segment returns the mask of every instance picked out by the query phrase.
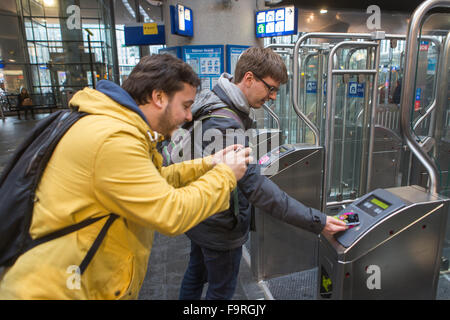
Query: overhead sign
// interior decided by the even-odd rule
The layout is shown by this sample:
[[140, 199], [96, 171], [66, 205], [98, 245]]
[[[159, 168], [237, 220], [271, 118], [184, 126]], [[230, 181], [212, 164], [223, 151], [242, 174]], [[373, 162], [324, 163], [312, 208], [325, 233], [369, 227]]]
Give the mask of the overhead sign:
[[125, 46], [146, 45], [160, 45], [165, 44], [165, 27], [162, 25], [158, 25], [155, 23], [145, 23], [140, 25], [128, 26], [124, 26]]
[[182, 46], [183, 60], [189, 64], [198, 75], [201, 81], [201, 89], [212, 89], [218, 81], [221, 75], [224, 71], [224, 45], [207, 45], [203, 46]]
[[176, 34], [182, 36], [193, 37], [193, 10], [180, 4], [178, 4], [175, 6], [171, 5], [170, 8], [171, 29], [172, 34]]
[[157, 23], [144, 23], [143, 26], [143, 34], [146, 35], [153, 35], [158, 34]]
[[289, 7], [279, 8], [268, 10], [260, 11], [256, 12], [256, 37], [262, 37], [281, 36], [288, 35], [297, 34], [297, 30], [298, 10], [293, 6]]

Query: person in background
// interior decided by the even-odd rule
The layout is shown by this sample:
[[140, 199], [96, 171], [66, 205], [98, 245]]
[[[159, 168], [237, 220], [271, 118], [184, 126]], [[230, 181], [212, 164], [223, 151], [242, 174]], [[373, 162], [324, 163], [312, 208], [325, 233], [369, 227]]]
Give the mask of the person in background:
[[18, 118], [21, 119], [20, 113], [23, 109], [24, 113], [24, 117], [26, 121], [28, 119], [27, 115], [29, 110], [31, 114], [33, 119], [35, 119], [35, 117], [33, 107], [33, 102], [30, 96], [30, 95], [25, 87], [22, 87], [22, 88], [19, 95], [18, 96], [18, 103], [17, 108]]

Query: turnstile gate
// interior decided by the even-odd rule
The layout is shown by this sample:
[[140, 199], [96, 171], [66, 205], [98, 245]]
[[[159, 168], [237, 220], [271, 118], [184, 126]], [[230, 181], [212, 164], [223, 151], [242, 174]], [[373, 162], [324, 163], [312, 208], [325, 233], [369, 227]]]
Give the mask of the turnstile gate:
[[[259, 209], [255, 209], [254, 219], [256, 232], [251, 232], [250, 239], [251, 267], [255, 277], [260, 280], [309, 269], [314, 268], [317, 262], [318, 239], [316, 235], [273, 218], [270, 214]], [[310, 207], [320, 208], [321, 198], [321, 189], [323, 157], [323, 147], [304, 144], [284, 144], [274, 149], [259, 159], [263, 174], [264, 173], [276, 184], [282, 187], [285, 192], [295, 199]]]
[[435, 299], [438, 285], [442, 246], [445, 237], [450, 200], [427, 192], [423, 188], [416, 186], [410, 186], [387, 189], [377, 189], [362, 197], [340, 212], [340, 214], [352, 212], [359, 215], [360, 225], [332, 237], [319, 236], [318, 292], [317, 297], [321, 299]]

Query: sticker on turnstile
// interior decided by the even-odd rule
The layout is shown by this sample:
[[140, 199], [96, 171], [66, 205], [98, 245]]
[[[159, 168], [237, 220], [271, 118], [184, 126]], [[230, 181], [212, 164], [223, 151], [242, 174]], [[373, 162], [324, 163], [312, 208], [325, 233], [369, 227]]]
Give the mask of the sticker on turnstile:
[[269, 161], [270, 157], [268, 155], [264, 155], [263, 158], [262, 156], [258, 162], [260, 165], [264, 164]]
[[327, 299], [331, 298], [333, 286], [332, 285], [332, 281], [328, 274], [322, 265], [321, 269], [320, 286], [320, 296], [323, 298]]

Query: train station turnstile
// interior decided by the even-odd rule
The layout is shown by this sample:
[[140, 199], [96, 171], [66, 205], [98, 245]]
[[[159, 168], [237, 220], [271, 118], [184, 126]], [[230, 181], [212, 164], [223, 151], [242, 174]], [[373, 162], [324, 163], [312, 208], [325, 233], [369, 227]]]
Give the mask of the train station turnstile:
[[[256, 232], [251, 232], [250, 240], [251, 268], [254, 275], [258, 280], [271, 278], [290, 273], [315, 268], [317, 261], [318, 240], [316, 235], [273, 218], [269, 213], [256, 208], [254, 218]], [[259, 160], [263, 174], [267, 175], [270, 179], [292, 197], [310, 207], [320, 208], [321, 198], [321, 189], [323, 158], [323, 147], [304, 144], [284, 144], [270, 151]]]
[[359, 215], [360, 225], [332, 237], [319, 236], [318, 292], [316, 296], [320, 299], [436, 299], [443, 242], [445, 237], [450, 200], [427, 192], [423, 188], [416, 186], [409, 186], [387, 189], [377, 189], [365, 195], [344, 209], [340, 213], [354, 212]]

